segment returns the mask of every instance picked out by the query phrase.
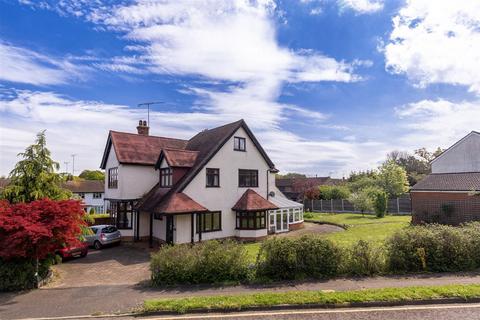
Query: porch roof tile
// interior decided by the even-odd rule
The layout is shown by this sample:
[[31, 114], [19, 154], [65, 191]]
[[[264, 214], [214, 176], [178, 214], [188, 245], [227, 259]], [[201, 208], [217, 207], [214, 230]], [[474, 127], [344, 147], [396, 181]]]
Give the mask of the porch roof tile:
[[272, 203], [261, 196], [256, 192], [252, 189], [247, 189], [237, 202], [233, 207], [232, 210], [239, 211], [262, 211], [269, 210], [278, 209], [278, 207]]

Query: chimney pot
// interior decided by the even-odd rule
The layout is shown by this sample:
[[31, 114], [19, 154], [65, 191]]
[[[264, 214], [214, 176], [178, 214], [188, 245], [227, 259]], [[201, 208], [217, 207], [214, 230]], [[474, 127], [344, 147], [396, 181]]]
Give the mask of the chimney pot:
[[139, 120], [139, 125], [137, 127], [137, 131], [139, 135], [143, 135], [148, 136], [149, 134], [149, 127], [147, 125], [146, 121]]

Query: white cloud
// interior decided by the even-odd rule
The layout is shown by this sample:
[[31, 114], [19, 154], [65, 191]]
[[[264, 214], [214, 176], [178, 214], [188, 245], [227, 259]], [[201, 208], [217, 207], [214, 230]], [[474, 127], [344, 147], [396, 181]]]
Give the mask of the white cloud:
[[480, 125], [478, 119], [480, 119], [480, 101], [470, 101], [452, 102], [447, 100], [439, 99], [437, 100], [424, 100], [402, 106], [396, 109], [397, 116], [402, 120], [402, 124], [407, 133], [402, 136], [400, 140], [402, 144], [416, 147], [423, 146], [433, 149], [439, 146], [443, 148], [447, 147], [468, 133], [473, 130], [480, 130]]
[[[319, 111], [277, 102], [285, 83], [330, 81], [351, 82], [362, 80], [360, 76], [355, 74], [355, 67], [364, 63], [359, 61], [348, 62], [340, 61], [311, 50], [292, 50], [278, 45], [274, 21], [275, 3], [269, 0], [203, 1], [163, 1], [139, 0], [124, 4], [69, 7], [81, 12], [81, 16], [100, 27], [117, 32], [127, 40], [126, 52], [135, 56], [117, 57], [109, 61], [94, 61], [97, 68], [114, 72], [139, 74], [143, 72], [182, 76], [188, 75], [209, 82], [207, 88], [191, 85], [181, 92], [195, 95], [196, 99], [191, 112], [170, 114], [151, 112], [152, 128], [163, 135], [188, 137], [201, 129], [244, 118], [256, 131], [273, 158], [283, 170], [304, 169], [313, 174], [323, 163], [331, 172], [353, 167], [358, 155], [376, 154], [383, 149], [371, 147], [371, 142], [354, 146], [341, 139], [337, 141], [312, 142], [286, 130], [285, 124], [292, 119], [310, 124], [319, 124], [329, 116]], [[80, 149], [79, 153], [94, 155], [84, 160], [85, 168], [98, 166], [107, 129], [130, 130], [144, 113], [121, 106], [113, 106], [97, 102], [77, 101], [49, 92], [18, 92], [17, 96], [7, 98], [0, 105], [11, 114], [32, 123], [31, 134], [47, 126], [54, 144], [59, 143], [58, 148], [68, 148], [74, 145]], [[59, 158], [67, 156], [73, 152], [65, 149]], [[83, 133], [86, 127], [91, 128], [86, 137]], [[62, 136], [68, 136], [71, 141], [62, 141]], [[97, 149], [91, 150], [93, 140]]]
[[393, 29], [388, 42], [383, 49], [385, 55], [387, 70], [399, 74], [405, 74], [417, 85], [422, 87], [434, 83], [442, 83], [467, 86], [472, 91], [480, 94], [480, 2], [476, 0], [462, 0], [452, 1], [408, 0], [405, 5], [393, 19]]
[[329, 2], [330, 3], [335, 3], [341, 11], [350, 10], [358, 14], [369, 14], [377, 12], [383, 9], [384, 5], [384, 0], [301, 0], [300, 2], [311, 7], [310, 11], [310, 15], [320, 15], [323, 11], [323, 7], [327, 6]]
[[57, 59], [23, 48], [22, 48], [0, 41], [0, 80], [12, 82], [23, 83], [37, 85], [53, 85], [62, 84], [73, 79], [84, 79], [87, 68], [78, 66], [66, 59]]
[[[2, 152], [0, 163], [0, 174], [8, 174], [18, 159], [16, 155], [32, 142], [37, 132], [47, 128], [48, 145], [52, 152], [52, 157], [63, 165], [63, 161], [70, 161], [72, 152], [76, 154], [76, 170], [98, 168], [109, 129], [134, 133], [137, 120], [145, 118], [146, 110], [129, 108], [123, 105], [116, 105], [93, 101], [76, 100], [51, 92], [5, 89], [0, 92], [0, 117], [9, 120], [0, 122], [0, 148]], [[349, 141], [348, 136], [344, 139], [336, 139], [326, 138], [320, 141], [310, 141], [285, 130], [281, 126], [265, 125], [264, 119], [258, 119], [258, 115], [244, 112], [242, 116], [251, 127], [279, 169], [286, 171], [300, 171], [308, 173], [329, 174], [341, 176], [352, 170], [364, 169], [376, 165], [386, 152], [387, 148], [385, 144], [368, 141]], [[240, 119], [238, 114], [192, 110], [180, 113], [151, 111], [151, 134], [183, 138], [189, 138], [199, 131]], [[306, 111], [292, 107], [296, 111], [302, 113]], [[323, 118], [321, 114], [313, 113], [313, 116]]]
[[339, 4], [339, 6], [343, 9], [350, 9], [355, 11], [356, 13], [361, 14], [367, 14], [376, 12], [382, 10], [384, 5], [383, 0], [338, 0]]

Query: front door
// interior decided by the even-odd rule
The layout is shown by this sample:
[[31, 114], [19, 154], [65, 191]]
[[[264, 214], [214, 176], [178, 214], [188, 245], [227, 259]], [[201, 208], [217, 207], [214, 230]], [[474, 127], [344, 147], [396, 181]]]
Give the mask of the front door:
[[166, 218], [166, 242], [169, 244], [173, 244], [173, 240], [174, 224], [174, 217], [170, 215], [167, 215]]

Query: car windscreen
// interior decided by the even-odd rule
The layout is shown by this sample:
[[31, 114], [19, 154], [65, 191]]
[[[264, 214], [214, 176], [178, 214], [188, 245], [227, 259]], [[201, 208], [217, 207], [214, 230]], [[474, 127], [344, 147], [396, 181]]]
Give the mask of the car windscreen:
[[107, 226], [109, 227], [105, 227], [102, 229], [102, 233], [112, 233], [117, 231], [117, 228], [113, 226]]
[[90, 229], [92, 230], [93, 234], [96, 234], [98, 230], [98, 228], [91, 227]]

